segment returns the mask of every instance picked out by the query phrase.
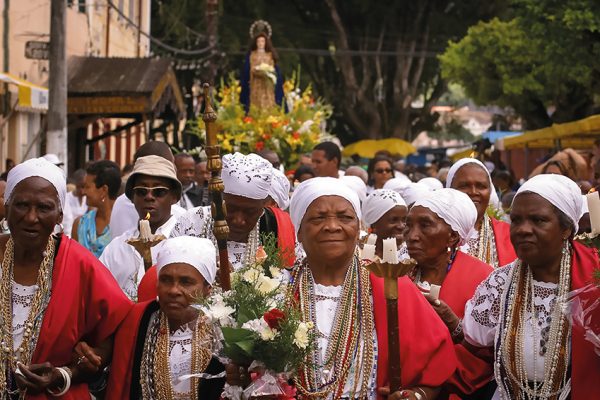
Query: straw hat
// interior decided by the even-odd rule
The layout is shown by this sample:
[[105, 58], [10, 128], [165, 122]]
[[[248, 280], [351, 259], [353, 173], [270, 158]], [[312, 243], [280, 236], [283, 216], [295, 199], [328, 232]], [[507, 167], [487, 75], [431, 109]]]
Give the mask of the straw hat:
[[128, 177], [125, 188], [125, 194], [131, 201], [133, 198], [133, 187], [136, 175], [144, 175], [148, 176], [166, 178], [172, 181], [172, 189], [178, 201], [181, 197], [182, 193], [182, 186], [180, 182], [177, 178], [175, 167], [172, 162], [162, 157], [153, 155], [137, 158], [132, 172]]

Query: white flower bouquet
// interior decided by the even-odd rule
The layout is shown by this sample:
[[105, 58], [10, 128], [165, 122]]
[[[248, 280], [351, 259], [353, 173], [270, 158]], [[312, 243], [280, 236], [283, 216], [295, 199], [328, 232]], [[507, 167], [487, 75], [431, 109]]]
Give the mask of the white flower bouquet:
[[[299, 311], [292, 305], [292, 299], [288, 298], [287, 275], [283, 272], [284, 258], [277, 246], [277, 240], [270, 234], [260, 239], [264, 245], [257, 252], [257, 259], [253, 264], [245, 266], [231, 275], [231, 290], [226, 292], [216, 292], [198, 306], [221, 333], [222, 355], [227, 361], [243, 366], [259, 367], [258, 373], [252, 374], [254, 379], [250, 386], [244, 390], [244, 397], [272, 395], [281, 396], [293, 396], [293, 391], [286, 382], [302, 364], [315, 342], [314, 328], [312, 322], [304, 322]], [[241, 392], [238, 387], [235, 391], [230, 388], [225, 393]]]
[[274, 66], [271, 65], [266, 63], [262, 63], [260, 64], [254, 68], [256, 72], [264, 76], [272, 81], [273, 85], [275, 85], [277, 81], [277, 77], [276, 72]]

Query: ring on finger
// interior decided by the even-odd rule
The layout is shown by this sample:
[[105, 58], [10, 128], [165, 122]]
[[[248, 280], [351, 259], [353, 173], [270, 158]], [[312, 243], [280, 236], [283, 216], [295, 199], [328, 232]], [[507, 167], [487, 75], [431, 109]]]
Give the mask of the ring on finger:
[[85, 357], [87, 356], [83, 355], [79, 357], [76, 364], [77, 365], [82, 364], [80, 363], [84, 361], [83, 360], [87, 358]]

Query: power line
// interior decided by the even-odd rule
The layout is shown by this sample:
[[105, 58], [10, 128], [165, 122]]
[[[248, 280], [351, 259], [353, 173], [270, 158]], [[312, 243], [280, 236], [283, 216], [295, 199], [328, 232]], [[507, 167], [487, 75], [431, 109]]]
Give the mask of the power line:
[[111, 0], [107, 0], [109, 6], [117, 12], [120, 17], [124, 19], [124, 20], [152, 42], [158, 46], [166, 50], [176, 54], [191, 55], [189, 56], [198, 55], [202, 55], [208, 52], [213, 49], [212, 44], [204, 48], [196, 50], [191, 50], [176, 48], [167, 44], [145, 32], [122, 12], [118, 7], [113, 4]]

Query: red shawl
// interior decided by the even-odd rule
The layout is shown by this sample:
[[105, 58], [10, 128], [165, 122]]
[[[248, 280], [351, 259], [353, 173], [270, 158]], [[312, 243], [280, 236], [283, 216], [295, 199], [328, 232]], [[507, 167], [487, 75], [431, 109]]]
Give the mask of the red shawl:
[[[73, 349], [78, 341], [85, 341], [94, 347], [112, 336], [131, 307], [131, 303], [120, 288], [108, 269], [101, 264], [96, 257], [78, 243], [63, 235], [60, 244], [53, 268], [52, 283], [52, 295], [44, 316], [39, 336], [32, 359], [32, 364], [48, 362], [55, 366], [63, 366], [69, 364], [72, 360]], [[77, 400], [90, 398], [87, 384], [72, 385], [70, 390], [60, 398]], [[47, 399], [53, 396], [43, 393], [36, 395], [28, 395], [27, 399]]]
[[288, 266], [293, 266], [295, 259], [295, 243], [296, 245], [295, 229], [288, 213], [276, 207], [272, 207], [268, 208], [273, 212], [277, 223], [277, 235], [279, 248], [283, 251], [283, 255], [287, 262]]
[[[403, 387], [409, 388], [419, 386], [439, 387], [451, 376], [456, 367], [456, 361], [452, 341], [447, 328], [439, 318], [431, 306], [408, 277], [398, 279], [399, 307], [398, 311], [399, 321], [400, 355], [402, 372], [401, 380]], [[388, 386], [388, 344], [386, 304], [383, 289], [383, 279], [371, 276], [374, 310], [378, 344], [377, 387]], [[382, 395], [377, 398], [383, 399]]]
[[490, 218], [492, 227], [494, 233], [499, 266], [504, 266], [514, 261], [517, 257], [513, 246], [510, 239], [510, 224], [498, 220], [494, 218]]
[[463, 319], [466, 302], [470, 300], [479, 284], [489, 276], [493, 269], [490, 265], [486, 264], [478, 259], [458, 250], [451, 268], [445, 278], [440, 291], [440, 299], [446, 303], [459, 318]]
[[113, 357], [106, 394], [106, 400], [121, 400], [130, 398], [132, 367], [133, 369], [133, 361], [140, 324], [143, 314], [152, 301], [148, 301], [135, 304], [119, 328], [115, 337], [113, 352]]

